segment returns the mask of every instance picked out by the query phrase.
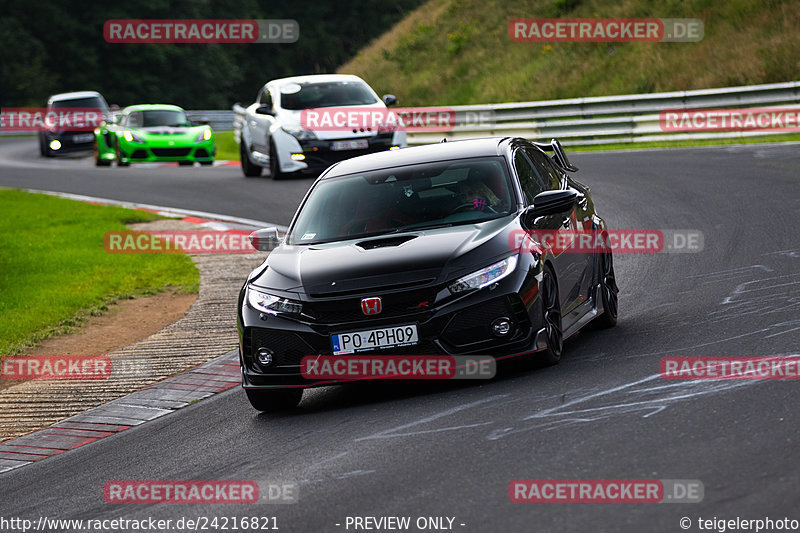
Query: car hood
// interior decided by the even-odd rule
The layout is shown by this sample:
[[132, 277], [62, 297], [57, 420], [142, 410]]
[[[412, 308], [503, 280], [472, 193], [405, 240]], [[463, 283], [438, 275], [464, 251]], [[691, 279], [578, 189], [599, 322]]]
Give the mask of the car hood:
[[396, 288], [439, 284], [487, 265], [496, 259], [510, 252], [507, 238], [509, 217], [476, 224], [372, 237], [344, 242], [304, 246], [282, 245], [272, 252], [267, 261], [268, 267], [251, 280], [251, 284], [267, 289], [285, 291], [307, 296], [325, 296], [390, 287]]
[[[353, 132], [353, 129], [331, 131], [315, 129], [311, 129], [320, 140], [352, 139], [357, 138], [373, 137], [378, 134], [374, 130], [370, 132], [360, 131]], [[287, 110], [282, 108], [277, 110], [277, 117], [281, 125], [288, 127], [301, 127], [303, 119], [302, 115], [303, 111]], [[356, 110], [371, 108], [382, 110], [387, 110], [386, 106], [381, 102], [377, 102], [373, 104], [357, 106], [349, 106]], [[346, 107], [339, 107], [336, 109], [343, 109]], [[319, 108], [322, 111], [327, 108]]]

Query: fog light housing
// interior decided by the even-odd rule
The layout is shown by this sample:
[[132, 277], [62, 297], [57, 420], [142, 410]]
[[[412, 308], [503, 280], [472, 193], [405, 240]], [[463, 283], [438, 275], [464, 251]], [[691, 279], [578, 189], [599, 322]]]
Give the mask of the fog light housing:
[[49, 144], [50, 149], [53, 150], [58, 150], [60, 149], [62, 145], [60, 141], [56, 139], [57, 140], [52, 140]]
[[273, 360], [273, 352], [267, 348], [262, 347], [257, 350], [256, 359], [259, 364], [266, 367], [272, 364]]
[[510, 319], [506, 317], [500, 317], [492, 322], [491, 327], [492, 332], [495, 336], [500, 337], [504, 337], [510, 333], [513, 325]]

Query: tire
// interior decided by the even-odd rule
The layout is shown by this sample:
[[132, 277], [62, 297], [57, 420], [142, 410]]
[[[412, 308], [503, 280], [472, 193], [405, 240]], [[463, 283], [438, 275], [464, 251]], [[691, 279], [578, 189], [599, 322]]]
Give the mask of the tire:
[[303, 394], [303, 389], [299, 388], [294, 388], [290, 389], [245, 389], [248, 400], [255, 409], [262, 412], [277, 412], [296, 408], [300, 402]]
[[193, 166], [194, 162], [192, 161], [178, 161], [179, 166]]
[[540, 297], [542, 304], [542, 319], [547, 337], [547, 348], [539, 354], [541, 362], [547, 365], [554, 365], [559, 363], [563, 349], [563, 340], [562, 319], [557, 281], [550, 265], [545, 265], [541, 284]]
[[117, 166], [120, 167], [126, 167], [130, 165], [130, 161], [123, 162], [121, 159], [121, 154], [118, 146], [117, 146], [115, 152], [116, 150], [116, 156]]
[[279, 163], [277, 155], [277, 151], [275, 147], [274, 142], [270, 141], [270, 177], [274, 180], [279, 180], [283, 179], [287, 176], [280, 171]]
[[599, 282], [600, 302], [603, 308], [603, 314], [596, 318], [592, 323], [601, 329], [613, 327], [617, 324], [618, 310], [618, 294], [619, 290], [616, 281], [612, 253], [610, 250], [600, 255], [599, 264]]
[[93, 153], [96, 166], [101, 167], [106, 167], [112, 165], [110, 160], [100, 158], [99, 151], [99, 147], [96, 141], [93, 148]]
[[200, 164], [202, 166], [211, 166], [213, 163], [213, 161], [201, 161]]
[[40, 135], [39, 138], [39, 143], [40, 153], [42, 157], [54, 157], [54, 154], [47, 144], [47, 140], [44, 136]]
[[242, 171], [245, 177], [256, 177], [261, 176], [263, 169], [264, 168], [251, 162], [247, 154], [247, 150], [243, 138], [240, 142], [240, 159]]

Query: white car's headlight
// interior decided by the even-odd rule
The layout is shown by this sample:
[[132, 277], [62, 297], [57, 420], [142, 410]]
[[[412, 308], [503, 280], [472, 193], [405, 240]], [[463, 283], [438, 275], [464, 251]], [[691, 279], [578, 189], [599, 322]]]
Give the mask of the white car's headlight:
[[281, 313], [292, 314], [299, 314], [302, 310], [302, 303], [298, 301], [283, 298], [250, 288], [247, 288], [247, 299], [250, 306], [257, 310], [273, 314]]
[[456, 294], [471, 290], [475, 290], [483, 288], [502, 279], [512, 273], [517, 264], [517, 256], [515, 255], [507, 258], [482, 269], [460, 278], [449, 285], [448, 287], [451, 292]]
[[303, 129], [297, 126], [284, 126], [282, 129], [299, 140], [316, 140], [317, 136], [311, 131]]

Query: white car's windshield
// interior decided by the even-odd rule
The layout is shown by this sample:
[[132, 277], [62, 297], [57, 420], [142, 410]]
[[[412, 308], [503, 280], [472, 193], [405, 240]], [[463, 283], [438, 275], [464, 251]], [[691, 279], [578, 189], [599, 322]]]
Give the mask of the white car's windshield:
[[343, 82], [310, 83], [300, 84], [290, 84], [281, 88], [280, 104], [282, 108], [289, 110], [301, 110], [311, 108], [362, 105], [370, 105], [378, 102], [374, 94], [364, 83], [355, 81], [347, 81]]
[[315, 187], [300, 213], [287, 241], [292, 244], [310, 244], [437, 227], [479, 222], [507, 215], [515, 208], [505, 164], [501, 157], [484, 157], [412, 165], [345, 176], [322, 181]]

